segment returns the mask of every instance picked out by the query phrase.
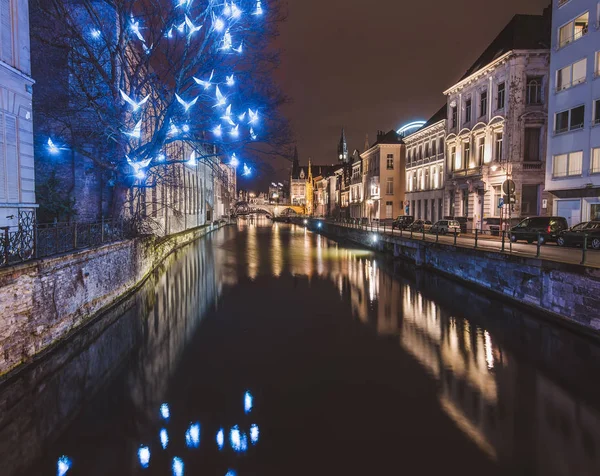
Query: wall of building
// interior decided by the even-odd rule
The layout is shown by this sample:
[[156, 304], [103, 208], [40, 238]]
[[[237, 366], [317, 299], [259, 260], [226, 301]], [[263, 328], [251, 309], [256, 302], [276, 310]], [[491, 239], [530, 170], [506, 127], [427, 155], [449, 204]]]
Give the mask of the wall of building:
[[0, 375], [33, 358], [45, 349], [59, 341], [90, 320], [94, 315], [134, 289], [166, 257], [175, 250], [214, 230], [214, 226], [206, 226], [164, 238], [148, 237], [111, 244], [99, 248], [33, 262], [0, 270], [0, 361]]
[[[553, 0], [552, 48], [550, 70], [549, 120], [550, 124], [546, 171], [546, 189], [556, 196], [552, 213], [565, 215], [571, 225], [590, 219], [600, 219], [600, 163], [596, 169], [592, 167], [592, 152], [594, 148], [600, 148], [600, 118], [594, 110], [594, 102], [600, 99], [600, 67], [598, 55], [600, 48], [600, 31], [598, 25], [600, 10], [597, 0], [571, 0], [560, 6], [558, 0]], [[585, 106], [583, 127], [575, 130], [559, 133], [555, 132], [555, 119], [557, 113], [575, 108], [581, 105]], [[560, 28], [586, 12], [589, 14], [587, 33], [571, 38], [568, 44], [561, 46]], [[582, 153], [581, 166], [568, 175], [554, 174], [554, 157], [575, 152]], [[585, 75], [571, 73], [571, 82], [563, 82], [558, 89], [558, 71], [584, 59], [586, 60]], [[597, 153], [600, 158], [600, 149]]]
[[417, 265], [448, 275], [514, 302], [550, 316], [596, 331], [600, 330], [600, 270], [582, 266], [522, 257], [435, 243], [428, 243], [399, 237], [383, 236], [374, 244], [370, 232], [324, 223], [319, 231], [338, 239], [346, 239], [413, 262]]
[[2, 17], [1, 32], [3, 40], [8, 37], [11, 41], [3, 41], [0, 53], [0, 226], [13, 226], [18, 224], [20, 211], [32, 212], [35, 208], [35, 183], [33, 142], [32, 103], [31, 89], [33, 84], [31, 76], [29, 29], [29, 9], [27, 0], [8, 0], [2, 3]]

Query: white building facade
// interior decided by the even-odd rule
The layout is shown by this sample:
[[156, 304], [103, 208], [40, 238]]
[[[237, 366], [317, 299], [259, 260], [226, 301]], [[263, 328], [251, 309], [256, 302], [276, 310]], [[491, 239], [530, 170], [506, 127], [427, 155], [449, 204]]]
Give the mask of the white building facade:
[[28, 0], [1, 0], [0, 5], [0, 227], [31, 223], [34, 217], [35, 206], [35, 190], [32, 111], [32, 93], [33, 81], [31, 76], [29, 23], [29, 13]]
[[[514, 218], [547, 214], [549, 195], [544, 192], [547, 122], [548, 77], [550, 51], [544, 44], [546, 16], [517, 15], [513, 19], [461, 80], [446, 91], [448, 109], [446, 147], [446, 216], [466, 218], [468, 229], [486, 230], [489, 224], [505, 223]], [[512, 199], [503, 192], [503, 182], [511, 180], [515, 184]]]
[[551, 128], [548, 138], [546, 177], [546, 189], [554, 196], [552, 214], [566, 218], [570, 226], [589, 220], [600, 220], [600, 78], [600, 3], [596, 0], [552, 0], [552, 46], [550, 70], [549, 120]]
[[445, 145], [446, 127], [446, 108], [445, 106], [420, 129], [404, 138], [406, 146], [406, 180], [407, 188], [405, 208], [406, 214], [411, 215], [418, 219], [429, 220], [434, 222], [443, 218], [444, 214]]

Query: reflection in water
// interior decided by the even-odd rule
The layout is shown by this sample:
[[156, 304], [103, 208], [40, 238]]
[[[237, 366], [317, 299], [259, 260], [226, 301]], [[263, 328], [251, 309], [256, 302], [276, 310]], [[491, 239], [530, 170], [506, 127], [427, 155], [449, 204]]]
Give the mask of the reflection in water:
[[[274, 225], [264, 220], [248, 219], [172, 256], [137, 293], [37, 365], [0, 387], [0, 457], [5, 475], [12, 476], [39, 454], [45, 456], [30, 474], [38, 476], [56, 468], [57, 455], [67, 453], [74, 459], [72, 473], [90, 475], [145, 474], [202, 474], [207, 464], [211, 474], [282, 474], [307, 474], [312, 471], [300, 465], [331, 460], [331, 466], [323, 466], [322, 474], [335, 473], [342, 459], [349, 459], [346, 473], [375, 474], [374, 466], [403, 449], [403, 461], [422, 450], [421, 465], [434, 464], [438, 453], [465, 462], [462, 474], [490, 474], [491, 469], [506, 468], [506, 474], [556, 476], [600, 474], [600, 390], [596, 377], [600, 364], [600, 350], [596, 345], [442, 278], [385, 261], [366, 250], [349, 248], [296, 226]], [[265, 462], [244, 472], [238, 465], [263, 452]], [[58, 470], [70, 471], [71, 459], [58, 460]], [[363, 450], [368, 464], [364, 468], [354, 465]], [[288, 453], [295, 448], [309, 444], [306, 454]], [[478, 456], [481, 471], [468, 472]], [[265, 425], [265, 412], [279, 409]], [[409, 470], [409, 474], [434, 474], [425, 470]], [[398, 473], [400, 467], [380, 466]], [[336, 437], [342, 450], [335, 453]], [[338, 410], [344, 419], [332, 419]]]

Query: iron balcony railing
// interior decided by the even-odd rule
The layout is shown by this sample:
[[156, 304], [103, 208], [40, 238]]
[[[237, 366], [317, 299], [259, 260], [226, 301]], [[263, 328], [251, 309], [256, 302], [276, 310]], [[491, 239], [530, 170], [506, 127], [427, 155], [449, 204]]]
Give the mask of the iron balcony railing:
[[8, 227], [0, 227], [0, 266], [5, 266], [38, 258], [42, 258], [119, 241], [131, 235], [128, 225], [124, 221], [108, 220], [92, 223], [66, 223], [21, 225]]

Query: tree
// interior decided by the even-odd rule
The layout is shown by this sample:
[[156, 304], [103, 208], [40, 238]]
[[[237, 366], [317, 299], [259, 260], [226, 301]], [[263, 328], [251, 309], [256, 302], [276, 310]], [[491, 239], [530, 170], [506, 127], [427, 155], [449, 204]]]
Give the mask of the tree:
[[107, 173], [114, 188], [112, 211], [113, 217], [123, 212], [127, 200], [139, 198], [146, 188], [175, 181], [172, 164], [203, 162], [221, 174], [219, 158], [244, 157], [244, 150], [250, 144], [275, 147], [287, 138], [288, 128], [276, 109], [285, 100], [271, 76], [278, 63], [278, 53], [271, 45], [284, 14], [278, 2], [253, 0], [32, 0], [32, 34], [35, 44], [47, 53], [42, 60], [50, 84], [34, 100], [39, 102], [42, 113], [35, 119], [45, 123], [48, 137], [38, 138], [50, 156], [69, 150], [87, 158]]

